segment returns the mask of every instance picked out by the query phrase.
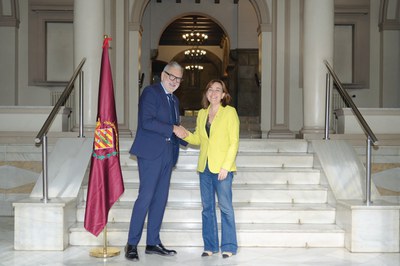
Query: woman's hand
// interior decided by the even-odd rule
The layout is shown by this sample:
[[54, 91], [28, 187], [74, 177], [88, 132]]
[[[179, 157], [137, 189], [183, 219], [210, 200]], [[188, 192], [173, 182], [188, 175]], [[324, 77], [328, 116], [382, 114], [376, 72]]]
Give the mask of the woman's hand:
[[219, 173], [218, 176], [218, 180], [220, 180], [220, 181], [225, 179], [227, 177], [228, 173], [229, 172], [225, 169], [221, 168]]
[[178, 137], [182, 139], [188, 136], [189, 134], [189, 133], [183, 126], [179, 126], [175, 125], [173, 127], [173, 133]]

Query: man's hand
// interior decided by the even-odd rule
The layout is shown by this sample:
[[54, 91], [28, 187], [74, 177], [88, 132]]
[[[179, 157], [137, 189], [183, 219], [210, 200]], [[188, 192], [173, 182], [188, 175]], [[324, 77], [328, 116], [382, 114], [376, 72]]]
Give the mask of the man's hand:
[[189, 134], [187, 130], [182, 126], [178, 126], [174, 125], [173, 128], [173, 133], [178, 137], [182, 139], [188, 136]]

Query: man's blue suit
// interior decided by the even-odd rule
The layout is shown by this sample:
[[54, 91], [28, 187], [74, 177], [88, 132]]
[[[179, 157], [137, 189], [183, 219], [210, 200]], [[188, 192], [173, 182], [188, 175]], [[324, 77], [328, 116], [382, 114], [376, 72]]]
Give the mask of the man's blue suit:
[[[138, 126], [134, 142], [130, 150], [131, 154], [136, 156], [138, 163], [140, 184], [138, 197], [135, 203], [132, 214], [128, 240], [128, 244], [133, 245], [137, 245], [140, 240], [146, 216], [148, 213], [147, 226], [147, 245], [157, 245], [162, 243], [159, 234], [164, 213], [167, 202], [172, 169], [175, 165], [177, 161], [179, 153], [179, 140], [173, 133], [173, 123], [171, 117], [170, 104], [164, 89], [160, 82], [146, 87], [140, 96], [139, 103]], [[177, 97], [173, 96], [175, 110], [179, 119], [179, 102]]]

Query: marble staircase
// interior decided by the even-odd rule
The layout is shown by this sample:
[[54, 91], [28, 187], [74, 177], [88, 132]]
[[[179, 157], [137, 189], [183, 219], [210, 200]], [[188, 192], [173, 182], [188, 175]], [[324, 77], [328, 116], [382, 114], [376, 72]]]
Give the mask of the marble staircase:
[[[328, 187], [321, 184], [321, 174], [319, 169], [314, 168], [314, 156], [309, 151], [309, 143], [304, 140], [285, 140], [241, 139], [237, 160], [238, 170], [235, 176], [233, 188], [233, 197], [239, 246], [282, 247], [344, 247], [345, 232], [335, 224], [336, 208], [328, 202]], [[181, 149], [181, 153], [177, 166], [172, 175], [170, 193], [161, 233], [162, 242], [168, 246], [202, 246], [201, 229], [201, 210], [198, 175], [195, 170], [197, 162], [198, 150], [192, 147]], [[123, 246], [126, 242], [133, 203], [137, 195], [138, 183], [137, 161], [127, 153], [133, 139], [125, 138], [120, 140], [121, 154], [121, 163], [125, 184], [125, 192], [110, 211], [107, 229], [107, 238], [109, 245]], [[86, 182], [81, 189], [76, 215], [77, 223], [70, 228], [69, 245], [94, 245], [101, 246], [103, 242], [103, 233], [96, 238], [83, 228], [87, 187]], [[146, 233], [145, 229], [140, 244], [145, 245]]]

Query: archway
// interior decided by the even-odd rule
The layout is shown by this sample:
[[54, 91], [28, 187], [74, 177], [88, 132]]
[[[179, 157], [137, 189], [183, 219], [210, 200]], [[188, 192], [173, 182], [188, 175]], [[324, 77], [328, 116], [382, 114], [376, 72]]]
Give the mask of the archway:
[[[181, 108], [181, 115], [190, 115], [194, 112], [202, 108], [201, 105], [202, 94], [204, 89], [208, 82], [212, 79], [222, 79], [222, 62], [220, 58], [219, 58], [209, 50], [205, 50], [207, 51], [206, 57], [200, 62], [203, 69], [201, 70], [196, 69], [192, 70], [186, 69], [184, 75], [184, 80], [179, 89], [175, 93], [180, 100]], [[192, 65], [185, 60], [185, 56], [183, 52], [181, 52], [174, 57], [173, 60], [179, 62], [182, 66], [186, 67]]]
[[[211, 9], [204, 6], [192, 9], [185, 5], [180, 15], [178, 11], [164, 3], [164, 11], [170, 15], [164, 16], [157, 21], [151, 22], [152, 26], [150, 31], [143, 29], [142, 24], [146, 26], [145, 10], [152, 4], [147, 0], [137, 0], [132, 5], [129, 21], [129, 29], [130, 41], [133, 41], [133, 46], [129, 45], [132, 54], [133, 62], [137, 61], [142, 65], [137, 68], [140, 72], [147, 71], [145, 76], [150, 77], [151, 65], [151, 60], [153, 59], [154, 51], [158, 50], [158, 42], [157, 35], [161, 37], [162, 28], [175, 18], [185, 14], [200, 13], [210, 15], [210, 17], [218, 17], [218, 9]], [[249, 0], [248, 5], [253, 6], [258, 25], [255, 29], [257, 28], [258, 36], [259, 53], [260, 64], [255, 64], [253, 68], [257, 70], [261, 81], [260, 92], [257, 96], [249, 96], [254, 90], [246, 94], [246, 97], [240, 97], [247, 107], [250, 98], [266, 99], [259, 106], [266, 105], [258, 111], [258, 115], [264, 116], [265, 119], [260, 118], [261, 122], [265, 124], [264, 129], [268, 130], [270, 126], [271, 106], [270, 101], [271, 97], [271, 86], [273, 77], [271, 73], [274, 66], [271, 66], [271, 39], [273, 30], [270, 11], [266, 2], [262, 0]], [[237, 39], [237, 25], [230, 25], [227, 31], [233, 38], [233, 47], [228, 48], [226, 58], [236, 60], [242, 55], [236, 52], [238, 46]], [[234, 69], [235, 62], [233, 62], [222, 69], [229, 69], [226, 74], [238, 75], [238, 69]], [[239, 83], [234, 77], [231, 84], [228, 83], [228, 87], [233, 88], [237, 87]], [[252, 86], [256, 86], [254, 80], [254, 71], [251, 71], [251, 79], [248, 79]], [[179, 54], [182, 51], [175, 51], [168, 60]], [[249, 87], [245, 85], [240, 87], [247, 90]], [[229, 21], [225, 21], [222, 25], [229, 25]], [[157, 59], [168, 61], [164, 58], [156, 58]], [[247, 109], [242, 108], [244, 114]], [[143, 47], [142, 40], [146, 41]], [[136, 93], [133, 88], [131, 93]], [[130, 102], [130, 104], [135, 104], [135, 102]], [[219, 76], [224, 78], [224, 75]], [[131, 79], [134, 83], [134, 78]], [[231, 56], [233, 51], [233, 57]]]
[[[184, 79], [179, 88], [175, 93], [180, 100], [181, 111], [181, 115], [190, 115], [200, 109], [203, 89], [210, 80], [216, 78], [223, 79], [226, 74], [226, 67], [229, 62], [223, 62], [230, 59], [223, 53], [229, 51], [229, 42], [226, 42], [226, 33], [213, 19], [196, 13], [197, 14], [186, 14], [173, 20], [167, 25], [162, 33], [158, 43], [157, 56], [154, 60], [159, 61], [159, 60], [167, 62], [172, 60], [178, 62], [185, 68]], [[186, 41], [182, 36], [193, 32], [208, 36], [202, 41]], [[190, 55], [185, 53], [191, 51], [195, 51], [200, 49], [205, 54]], [[153, 77], [156, 70], [152, 69]]]

